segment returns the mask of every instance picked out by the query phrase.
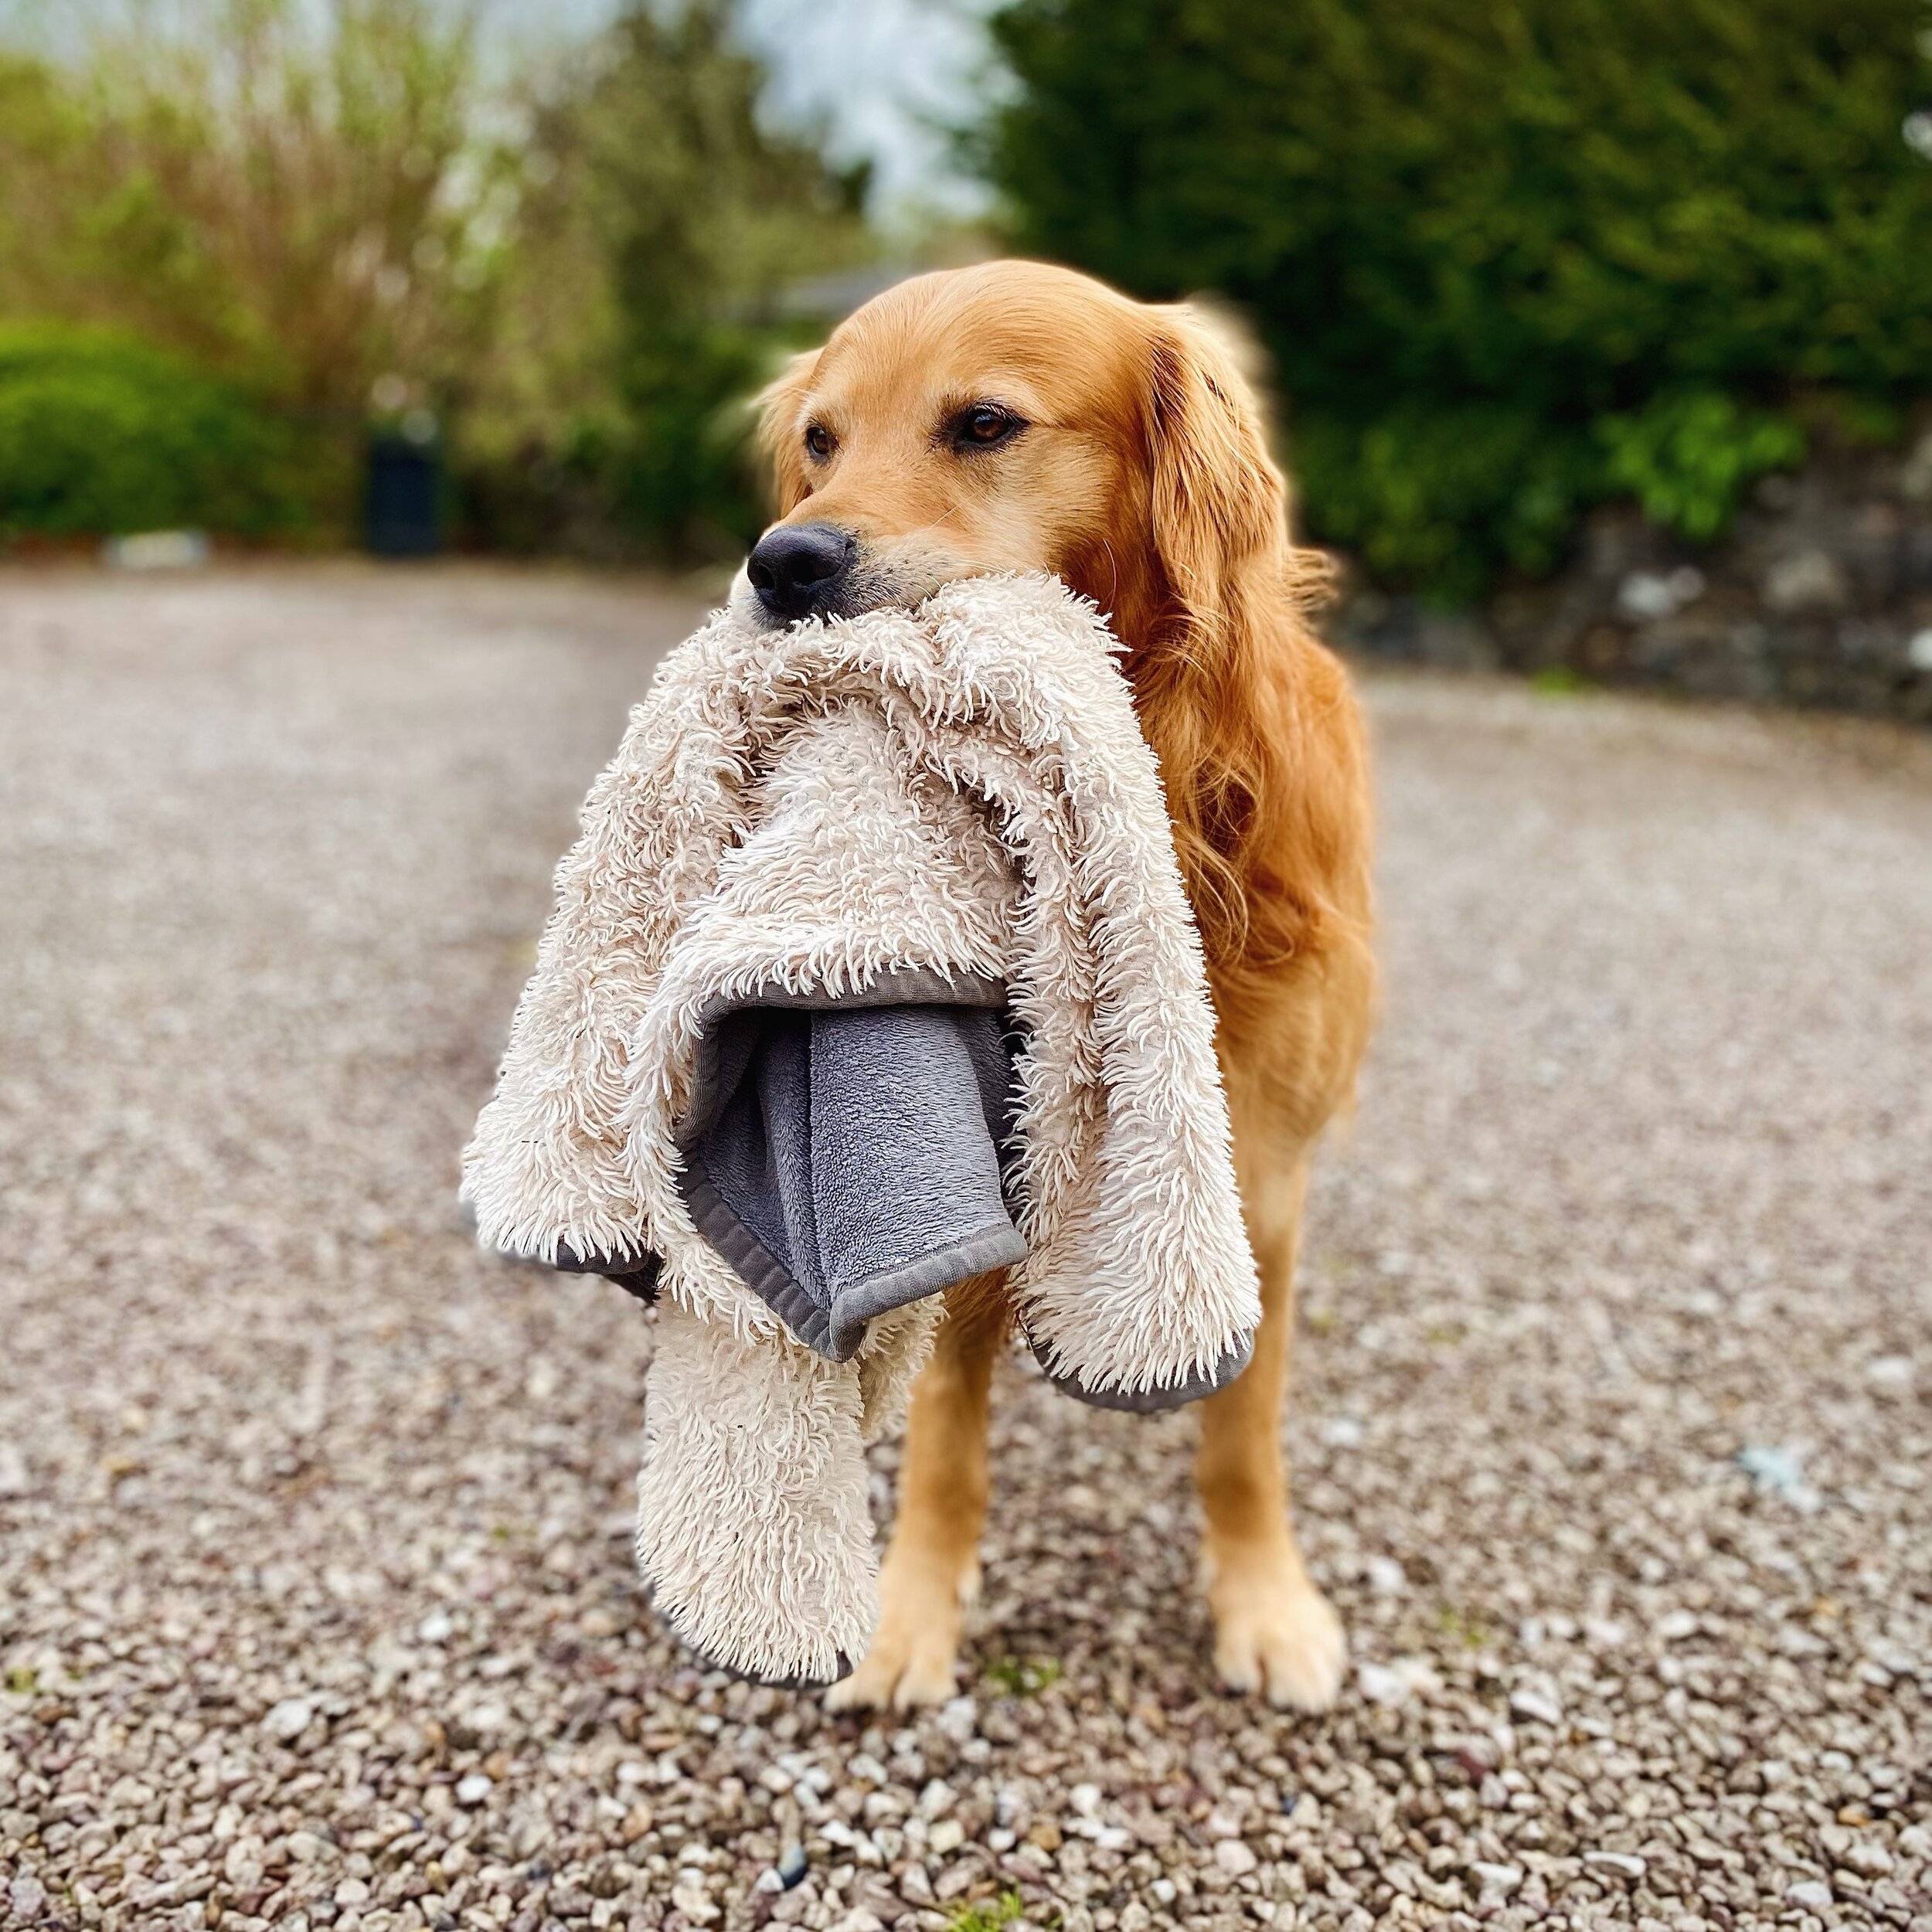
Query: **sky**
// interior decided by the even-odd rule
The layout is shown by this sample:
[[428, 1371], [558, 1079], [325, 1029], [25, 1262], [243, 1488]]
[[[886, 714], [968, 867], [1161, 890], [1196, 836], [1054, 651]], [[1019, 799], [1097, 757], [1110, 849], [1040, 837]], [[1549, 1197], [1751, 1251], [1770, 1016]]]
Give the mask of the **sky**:
[[983, 206], [983, 191], [952, 167], [943, 125], [962, 120], [991, 82], [990, 48], [983, 25], [987, 0], [743, 0], [742, 29], [773, 73], [773, 109], [790, 118], [826, 125], [835, 158], [843, 164], [865, 157], [874, 162], [879, 202], [887, 209], [920, 201], [947, 213], [975, 213]]

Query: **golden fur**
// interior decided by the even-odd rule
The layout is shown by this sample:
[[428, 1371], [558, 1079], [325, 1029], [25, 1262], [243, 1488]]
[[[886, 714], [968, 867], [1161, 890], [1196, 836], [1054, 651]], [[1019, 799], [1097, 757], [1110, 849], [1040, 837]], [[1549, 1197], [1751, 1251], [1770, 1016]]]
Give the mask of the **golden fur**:
[[[1292, 1320], [1292, 1270], [1312, 1143], [1351, 1093], [1372, 1009], [1368, 779], [1360, 723], [1345, 671], [1308, 626], [1322, 566], [1290, 541], [1284, 480], [1269, 456], [1257, 401], [1223, 332], [1191, 307], [1140, 305], [1081, 275], [1036, 263], [1000, 262], [912, 279], [868, 303], [765, 392], [760, 421], [784, 522], [833, 524], [856, 539], [849, 607], [913, 599], [957, 577], [1005, 569], [1053, 571], [1106, 611], [1124, 645], [1142, 724], [1159, 757], [1179, 851], [1206, 951], [1246, 1215], [1262, 1275], [1265, 1315], [1253, 1364], [1233, 1386], [1203, 1403], [1196, 1479], [1206, 1522], [1202, 1563], [1223, 1680], [1286, 1706], [1318, 1709], [1337, 1689], [1345, 1653], [1338, 1622], [1307, 1576], [1292, 1536], [1279, 1437]], [[987, 1389], [1009, 1317], [995, 1277], [954, 1290], [937, 1354], [913, 1391], [895, 1531], [882, 1573], [882, 1621], [866, 1659], [832, 1695], [840, 1705], [916, 1704], [951, 1696], [962, 1605], [971, 1598], [985, 1499]], [[995, 405], [1018, 429], [994, 447], [964, 447], [945, 427], [980, 403]]]

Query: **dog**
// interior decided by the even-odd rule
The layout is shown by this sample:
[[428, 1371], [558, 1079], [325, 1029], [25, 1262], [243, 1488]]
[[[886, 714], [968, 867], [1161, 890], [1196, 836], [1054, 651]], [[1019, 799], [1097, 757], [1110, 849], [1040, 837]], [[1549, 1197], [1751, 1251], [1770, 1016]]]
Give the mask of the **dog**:
[[[1347, 1655], [1341, 1622], [1308, 1576], [1293, 1535], [1280, 1434], [1293, 1318], [1292, 1279], [1311, 1151], [1325, 1125], [1350, 1101], [1372, 1019], [1370, 807], [1364, 735], [1347, 674], [1310, 626], [1327, 580], [1321, 559], [1291, 541], [1286, 481], [1270, 455], [1261, 410], [1225, 328], [1191, 305], [1143, 305], [1077, 272], [1033, 262], [996, 261], [904, 281], [856, 310], [819, 349], [797, 355], [759, 400], [760, 438], [775, 475], [779, 516], [751, 552], [746, 573], [772, 624], [916, 603], [949, 580], [997, 571], [1051, 572], [1108, 614], [1163, 779], [1175, 843], [1206, 953], [1243, 1208], [1261, 1278], [1264, 1314], [1249, 1367], [1202, 1404], [1196, 1480], [1205, 1525], [1201, 1565], [1222, 1682], [1284, 1708], [1318, 1711], [1338, 1692]], [[995, 1275], [959, 1284], [909, 1406], [896, 1525], [882, 1568], [880, 1621], [863, 1661], [827, 1695], [835, 1708], [911, 1707], [949, 1699], [987, 1500], [988, 1384], [1012, 1317]]]

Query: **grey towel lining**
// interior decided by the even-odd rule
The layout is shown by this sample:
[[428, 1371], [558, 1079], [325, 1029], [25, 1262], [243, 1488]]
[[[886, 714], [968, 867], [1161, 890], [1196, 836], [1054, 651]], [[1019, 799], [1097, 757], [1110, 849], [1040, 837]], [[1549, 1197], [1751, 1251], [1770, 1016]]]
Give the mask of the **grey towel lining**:
[[759, 1007], [824, 1012], [842, 1007], [880, 1007], [906, 1005], [939, 1005], [998, 1008], [1007, 1003], [1005, 983], [985, 975], [964, 972], [954, 976], [928, 968], [888, 967], [863, 986], [839, 995], [821, 988], [794, 990], [773, 983], [707, 1005], [700, 1015], [700, 1030], [689, 1099], [672, 1131], [675, 1143], [682, 1152], [713, 1123], [728, 1094], [722, 1091], [719, 1073], [719, 1021], [733, 1012]]
[[679, 1186], [698, 1230], [801, 1342], [836, 1360], [849, 1360], [859, 1346], [870, 1319], [977, 1274], [1016, 1264], [1026, 1257], [1026, 1245], [1009, 1220], [995, 1223], [902, 1267], [883, 1270], [839, 1291], [830, 1311], [821, 1308], [720, 1195], [696, 1146], [730, 1097], [720, 1072], [720, 1022], [735, 1012], [767, 1008], [811, 1011], [923, 1005], [1001, 1008], [1008, 997], [1003, 981], [982, 975], [893, 965], [845, 993], [766, 984], [704, 1009], [688, 1103], [672, 1130], [683, 1162]]

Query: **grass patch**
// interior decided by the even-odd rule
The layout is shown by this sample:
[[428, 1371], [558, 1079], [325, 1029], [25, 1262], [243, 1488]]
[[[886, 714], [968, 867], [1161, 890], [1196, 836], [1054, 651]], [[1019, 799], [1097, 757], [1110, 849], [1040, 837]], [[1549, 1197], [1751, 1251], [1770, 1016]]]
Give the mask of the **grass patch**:
[[1571, 666], [1551, 665], [1536, 670], [1528, 680], [1532, 690], [1541, 696], [1573, 696], [1587, 692], [1592, 689], [1590, 681]]
[[1054, 1658], [1025, 1659], [1008, 1655], [988, 1668], [985, 1675], [1007, 1696], [1023, 1698], [1039, 1695], [1060, 1680], [1063, 1673], [1063, 1666]]
[[1019, 1891], [1010, 1890], [994, 1899], [961, 1907], [948, 1921], [947, 1932], [998, 1932], [1021, 1917], [1024, 1903]]
[[1481, 1649], [1489, 1643], [1491, 1634], [1487, 1627], [1478, 1619], [1452, 1606], [1444, 1606], [1438, 1612], [1435, 1620], [1437, 1628], [1451, 1641], [1471, 1649]]

